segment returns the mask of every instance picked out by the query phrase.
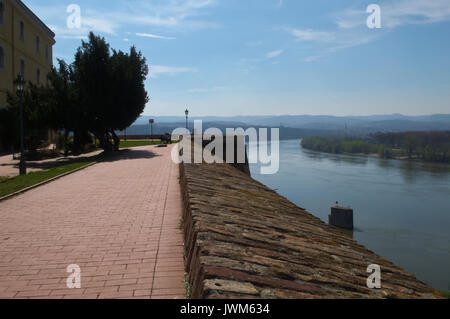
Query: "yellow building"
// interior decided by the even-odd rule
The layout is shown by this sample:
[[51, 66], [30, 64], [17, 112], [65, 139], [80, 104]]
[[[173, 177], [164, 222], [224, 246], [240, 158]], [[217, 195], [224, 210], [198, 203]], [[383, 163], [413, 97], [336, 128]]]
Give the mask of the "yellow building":
[[55, 43], [54, 39], [55, 35], [34, 13], [19, 0], [0, 0], [0, 108], [6, 106], [6, 97], [8, 91], [13, 92], [13, 82], [19, 73], [23, 74], [27, 82], [30, 81], [35, 84], [46, 84], [47, 75], [50, 71], [52, 67], [52, 47]]

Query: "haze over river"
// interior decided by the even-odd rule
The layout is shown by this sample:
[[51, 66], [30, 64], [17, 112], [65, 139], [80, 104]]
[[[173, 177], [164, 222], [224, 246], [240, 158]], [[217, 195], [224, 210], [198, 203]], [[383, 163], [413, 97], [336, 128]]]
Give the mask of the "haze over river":
[[418, 279], [438, 289], [450, 291], [450, 165], [338, 155], [315, 152], [303, 149], [300, 145], [300, 140], [280, 141], [280, 171], [274, 175], [260, 175], [259, 165], [250, 165], [252, 177], [268, 186], [298, 205], [304, 208], [327, 223], [331, 207], [337, 200], [341, 205], [353, 207], [355, 228], [353, 238], [370, 249], [416, 275]]

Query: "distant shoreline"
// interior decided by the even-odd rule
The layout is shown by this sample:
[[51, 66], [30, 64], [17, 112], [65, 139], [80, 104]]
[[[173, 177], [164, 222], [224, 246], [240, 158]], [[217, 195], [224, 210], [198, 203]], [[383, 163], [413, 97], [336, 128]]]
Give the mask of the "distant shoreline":
[[339, 153], [334, 153], [322, 151], [320, 151], [308, 148], [300, 145], [303, 149], [319, 153], [335, 155], [344, 155], [357, 157], [374, 158], [382, 160], [394, 160], [405, 161], [421, 163], [434, 164], [449, 165], [450, 167], [450, 163], [438, 162], [432, 162], [421, 160], [423, 159], [415, 158], [409, 159], [408, 157], [404, 156], [395, 157], [387, 158], [381, 157], [380, 155], [373, 153], [374, 154], [354, 153], [349, 153], [345, 152]]
[[[409, 159], [408, 157], [402, 156], [397, 157], [385, 158], [381, 157], [379, 154], [371, 153], [373, 154], [355, 153], [349, 153], [345, 152], [339, 153], [332, 153], [323, 151], [319, 151], [307, 148], [302, 146], [302, 148], [307, 150], [326, 154], [341, 155], [345, 155], [361, 157], [365, 157], [389, 160], [394, 160], [411, 161], [418, 162], [431, 163], [418, 159]], [[439, 163], [442, 164], [446, 164], [444, 163]]]
[[383, 159], [390, 159], [412, 161], [416, 162], [437, 163], [448, 165], [450, 164], [450, 132], [405, 132], [403, 133], [380, 133], [363, 137], [327, 137], [313, 136], [307, 137], [301, 140], [300, 145], [305, 149], [326, 153], [368, 157]]

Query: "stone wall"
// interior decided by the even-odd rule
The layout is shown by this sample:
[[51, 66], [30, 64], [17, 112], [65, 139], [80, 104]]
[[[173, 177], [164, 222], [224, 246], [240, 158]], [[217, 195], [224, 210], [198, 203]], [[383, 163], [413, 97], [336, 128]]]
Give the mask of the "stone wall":
[[[230, 165], [244, 173], [249, 176], [251, 175], [250, 172], [248, 156], [245, 141], [245, 136], [229, 135], [222, 135], [223, 145], [223, 152], [221, 160], [224, 162], [231, 162], [228, 160], [227, 147], [227, 143], [233, 146], [232, 151], [233, 149], [233, 157]], [[202, 136], [198, 136], [202, 141], [202, 148], [206, 147], [212, 141], [207, 139], [205, 141]], [[239, 161], [238, 154], [238, 150], [242, 150], [244, 153], [243, 163]], [[194, 142], [195, 136], [191, 138], [194, 146], [195, 140]], [[212, 155], [217, 155], [216, 153]]]
[[[189, 278], [191, 298], [430, 298], [441, 297], [440, 293], [417, 280], [415, 276], [362, 246], [338, 229], [328, 225], [242, 172], [227, 164], [180, 164], [180, 180], [184, 201], [183, 224], [185, 240], [185, 263]], [[381, 266], [382, 289], [370, 289], [365, 285], [369, 275], [366, 271], [369, 264], [377, 264]]]

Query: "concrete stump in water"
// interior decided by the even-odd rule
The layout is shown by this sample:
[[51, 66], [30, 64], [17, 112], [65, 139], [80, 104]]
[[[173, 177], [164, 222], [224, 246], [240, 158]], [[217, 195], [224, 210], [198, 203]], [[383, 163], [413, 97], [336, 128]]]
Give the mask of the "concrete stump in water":
[[333, 206], [335, 207], [331, 207], [331, 214], [327, 217], [329, 217], [329, 224], [333, 226], [345, 229], [352, 230], [353, 230], [354, 227], [353, 222], [353, 209], [349, 208], [346, 208], [338, 206]]

